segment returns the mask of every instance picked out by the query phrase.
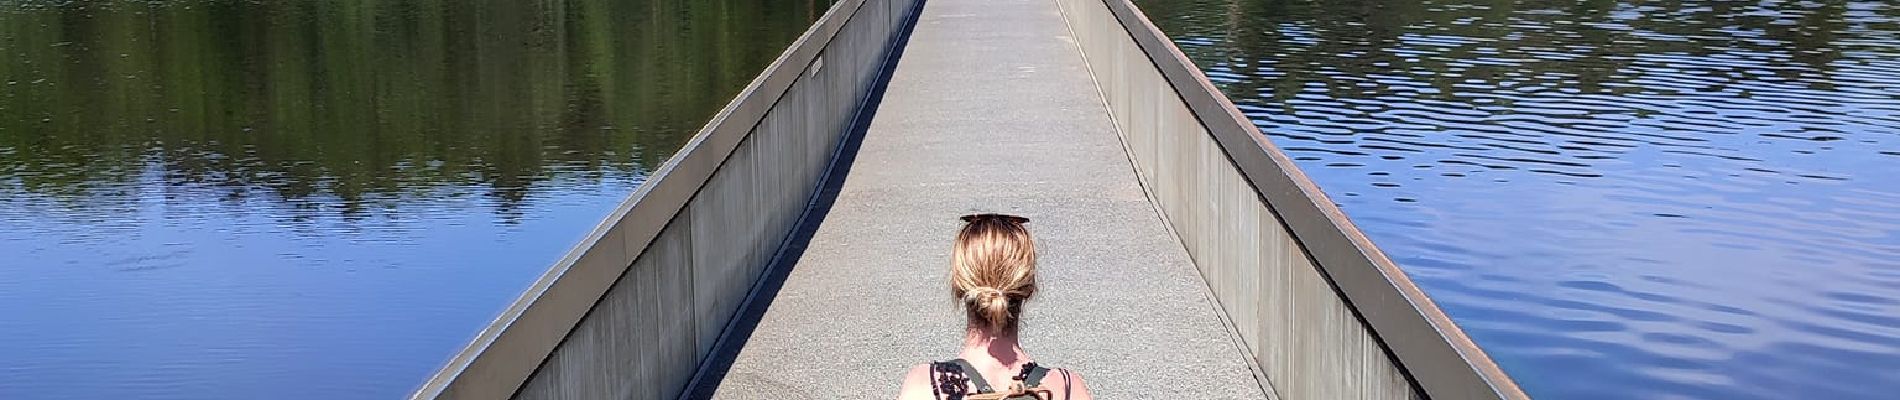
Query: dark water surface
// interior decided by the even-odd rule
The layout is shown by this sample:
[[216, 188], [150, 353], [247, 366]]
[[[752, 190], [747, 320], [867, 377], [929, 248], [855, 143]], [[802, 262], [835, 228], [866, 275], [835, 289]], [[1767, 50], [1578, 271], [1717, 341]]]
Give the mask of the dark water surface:
[[198, 1], [11, 1], [0, 8], [0, 235], [0, 398], [301, 398], [398, 398], [418, 385], [630, 192], [824, 10], [827, 1], [711, 0], [448, 1], [444, 0]]
[[1390, 255], [1533, 396], [1546, 399], [1893, 399], [1900, 390], [1900, 3], [1889, 1], [1613, 1], [1141, 0], [1144, 10]]

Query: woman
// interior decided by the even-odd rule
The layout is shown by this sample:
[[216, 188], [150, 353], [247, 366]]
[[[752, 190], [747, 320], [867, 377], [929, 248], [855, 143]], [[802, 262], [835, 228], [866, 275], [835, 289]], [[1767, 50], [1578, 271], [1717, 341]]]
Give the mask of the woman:
[[909, 371], [898, 396], [900, 400], [942, 399], [947, 400], [1011, 399], [1092, 400], [1081, 375], [1064, 369], [1051, 370], [1037, 365], [1017, 343], [1023, 306], [1036, 292], [1036, 256], [1033, 242], [1025, 226], [1027, 218], [1000, 214], [975, 214], [962, 217], [965, 223], [955, 240], [949, 277], [952, 296], [967, 314], [964, 343], [958, 359], [919, 365]]

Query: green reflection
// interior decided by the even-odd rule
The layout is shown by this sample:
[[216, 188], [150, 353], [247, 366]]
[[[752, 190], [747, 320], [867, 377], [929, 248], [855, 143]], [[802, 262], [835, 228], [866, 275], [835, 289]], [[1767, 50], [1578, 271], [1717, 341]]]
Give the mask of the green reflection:
[[234, 202], [266, 192], [283, 199], [326, 198], [353, 209], [369, 199], [430, 195], [432, 191], [474, 187], [500, 199], [501, 208], [516, 207], [539, 183], [557, 179], [634, 179], [669, 156], [826, 8], [824, 0], [603, 0], [465, 1], [429, 0], [230, 1], [28, 1], [0, 6], [0, 86], [0, 193], [44, 195], [90, 207], [125, 207], [136, 190], [153, 182], [219, 188]]
[[[1743, 2], [1692, 0], [1634, 1], [1481, 0], [1477, 1], [1367, 0], [1137, 0], [1141, 8], [1169, 36], [1192, 43], [1182, 49], [1203, 68], [1219, 67], [1246, 76], [1270, 70], [1269, 78], [1220, 82], [1231, 98], [1250, 99], [1263, 95], [1281, 104], [1310, 83], [1324, 84], [1328, 97], [1368, 98], [1395, 94], [1391, 86], [1368, 77], [1385, 76], [1427, 82], [1435, 91], [1406, 95], [1445, 100], [1463, 100], [1454, 85], [1565, 87], [1584, 93], [1660, 92], [1678, 89], [1617, 84], [1649, 73], [1626, 69], [1639, 57], [1703, 57], [1722, 52], [1750, 56], [1750, 63], [1655, 72], [1668, 77], [1695, 76], [1714, 84], [1684, 91], [1713, 92], [1760, 80], [1763, 73], [1777, 80], [1799, 81], [1817, 91], [1833, 89], [1825, 76], [1835, 70], [1846, 46], [1836, 38], [1840, 32], [1884, 29], [1889, 19], [1871, 19], [1853, 27], [1846, 16], [1851, 0]], [[1889, 14], [1900, 8], [1882, 8], [1875, 11]]]

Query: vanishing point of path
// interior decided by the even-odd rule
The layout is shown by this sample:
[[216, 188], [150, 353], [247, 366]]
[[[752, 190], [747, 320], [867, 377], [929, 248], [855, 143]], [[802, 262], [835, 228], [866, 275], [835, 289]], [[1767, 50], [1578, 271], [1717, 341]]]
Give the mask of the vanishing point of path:
[[961, 340], [963, 314], [953, 308], [946, 282], [950, 245], [960, 215], [980, 210], [1026, 215], [1039, 244], [1041, 293], [1028, 304], [1022, 342], [1037, 362], [1083, 372], [1099, 398], [1262, 398], [1266, 397], [1182, 245], [1165, 227], [1141, 189], [1087, 69], [1053, 0], [928, 0], [854, 156], [843, 159], [850, 164], [828, 207], [809, 219], [803, 250], [788, 250], [789, 271], [775, 272], [750, 312], [757, 323], [725, 349], [730, 367], [700, 383], [699, 394], [724, 399], [819, 398], [887, 399], [895, 396], [904, 372], [918, 363], [955, 357]]

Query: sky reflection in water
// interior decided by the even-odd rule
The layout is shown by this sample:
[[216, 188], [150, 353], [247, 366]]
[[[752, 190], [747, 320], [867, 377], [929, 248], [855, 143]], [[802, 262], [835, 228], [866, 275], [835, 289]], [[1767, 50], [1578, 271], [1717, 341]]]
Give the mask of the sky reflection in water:
[[1140, 0], [1144, 11], [1391, 256], [1533, 396], [1546, 399], [1645, 398], [1890, 398], [1900, 385], [1900, 5], [1878, 1], [1483, 1], [1477, 2]]

